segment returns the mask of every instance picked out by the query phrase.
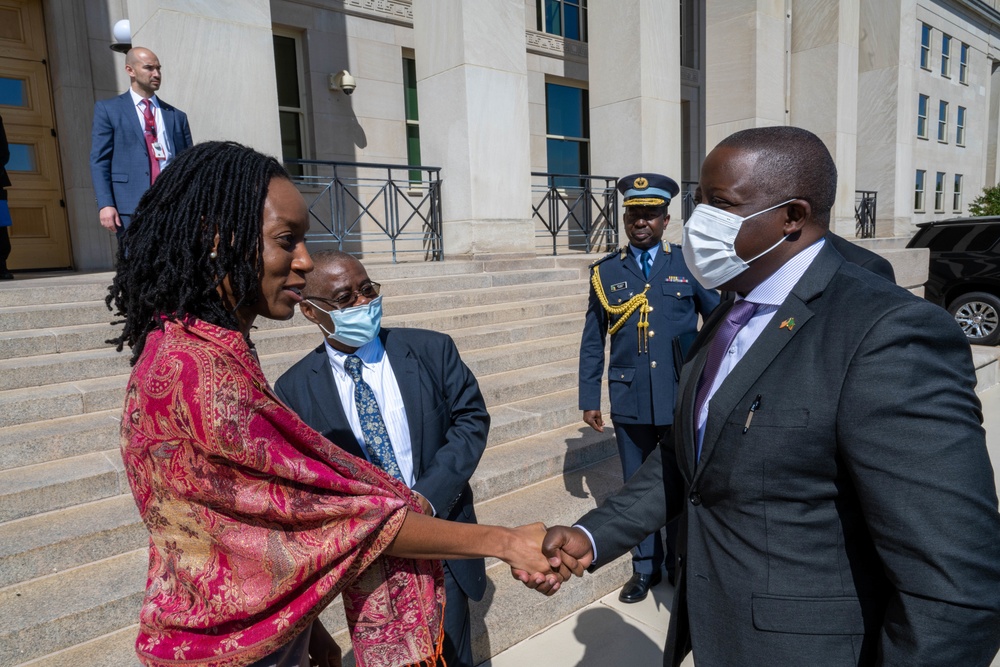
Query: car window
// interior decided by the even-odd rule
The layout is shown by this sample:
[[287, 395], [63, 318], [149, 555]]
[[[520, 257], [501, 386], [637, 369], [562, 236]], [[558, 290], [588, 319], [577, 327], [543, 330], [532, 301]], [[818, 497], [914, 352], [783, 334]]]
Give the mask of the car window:
[[1000, 239], [1000, 225], [989, 225], [985, 226], [977, 226], [969, 237], [966, 249], [972, 252], [985, 252], [990, 250], [995, 247]]
[[965, 238], [968, 235], [972, 228], [964, 226], [942, 226], [931, 230], [924, 242], [924, 246], [933, 251], [948, 251], [959, 249]]

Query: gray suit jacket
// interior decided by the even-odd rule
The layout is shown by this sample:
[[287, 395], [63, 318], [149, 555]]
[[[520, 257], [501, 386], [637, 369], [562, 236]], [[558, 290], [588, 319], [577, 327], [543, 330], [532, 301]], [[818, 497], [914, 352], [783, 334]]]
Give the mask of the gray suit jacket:
[[[472, 491], [468, 483], [485, 449], [490, 419], [476, 379], [461, 359], [452, 339], [446, 335], [426, 329], [381, 329], [380, 336], [397, 380], [408, 420], [413, 456], [415, 483], [413, 489], [427, 498], [441, 519], [476, 523]], [[275, 384], [275, 392], [305, 423], [348, 452], [361, 458], [365, 457], [347, 419], [336, 388], [324, 342], [282, 375]], [[479, 601], [485, 592], [485, 567], [483, 559], [446, 561], [456, 581], [469, 598]]]
[[[120, 96], [95, 102], [90, 160], [93, 183], [99, 209], [114, 205], [120, 215], [131, 215], [150, 184], [149, 155], [141, 126], [130, 93], [126, 92]], [[175, 156], [193, 144], [186, 114], [158, 98], [165, 129]]]
[[[679, 570], [664, 663], [677, 666], [692, 646], [700, 667], [739, 665], [988, 665], [1000, 645], [1000, 517], [968, 344], [947, 312], [847, 262], [828, 243], [753, 345], [711, 400], [701, 460], [695, 463], [694, 399], [710, 341], [732, 303], [723, 303], [705, 325], [681, 374], [673, 443], [650, 456], [621, 492], [579, 521], [593, 533], [601, 564], [614, 559], [671, 516], [683, 512], [677, 550]], [[759, 396], [760, 406], [744, 434], [749, 407]], [[793, 317], [794, 327], [779, 326]]]

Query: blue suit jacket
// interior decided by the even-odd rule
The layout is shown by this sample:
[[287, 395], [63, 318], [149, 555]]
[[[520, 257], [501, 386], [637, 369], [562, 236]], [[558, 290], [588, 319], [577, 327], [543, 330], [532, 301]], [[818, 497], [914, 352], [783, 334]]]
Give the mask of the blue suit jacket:
[[[648, 280], [644, 277], [629, 247], [611, 254], [594, 264], [591, 271], [598, 271], [609, 304], [618, 305], [641, 293], [647, 283], [651, 285], [646, 297], [653, 309], [649, 314], [648, 351], [640, 352], [637, 325], [639, 314], [636, 310], [612, 337], [608, 379], [612, 419], [615, 423], [672, 425], [676, 380], [673, 351], [673, 337], [697, 330], [698, 313], [706, 318], [720, 302], [717, 291], [704, 289], [694, 278], [686, 266], [679, 246], [664, 244], [657, 253]], [[579, 409], [584, 410], [600, 410], [606, 333], [617, 317], [610, 321], [592, 286], [581, 344], [579, 372]]]
[[[427, 498], [441, 519], [476, 523], [472, 491], [468, 483], [485, 449], [490, 419], [476, 379], [461, 359], [452, 339], [446, 335], [426, 329], [383, 329], [379, 334], [397, 380], [408, 420], [413, 456], [415, 483], [413, 489]], [[365, 457], [348, 421], [337, 390], [324, 342], [282, 375], [275, 384], [276, 394], [311, 427], [346, 451], [361, 458]], [[469, 598], [479, 601], [485, 592], [485, 567], [483, 559], [447, 561], [456, 581]]]
[[[126, 92], [120, 96], [96, 102], [92, 129], [91, 169], [98, 209], [114, 205], [120, 215], [131, 216], [144, 192], [149, 188], [150, 178], [149, 156], [142, 129], [130, 93]], [[163, 120], [174, 156], [193, 144], [186, 114], [158, 98]]]

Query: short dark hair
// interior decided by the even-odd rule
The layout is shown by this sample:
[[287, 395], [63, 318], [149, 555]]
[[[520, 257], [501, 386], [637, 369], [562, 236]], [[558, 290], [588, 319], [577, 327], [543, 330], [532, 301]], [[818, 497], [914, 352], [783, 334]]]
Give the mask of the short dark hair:
[[[107, 342], [115, 344], [120, 352], [126, 343], [133, 349], [132, 364], [137, 361], [150, 330], [163, 327], [163, 318], [174, 320], [194, 317], [231, 330], [238, 330], [237, 309], [257, 302], [263, 267], [261, 261], [263, 209], [271, 179], [290, 177], [279, 161], [235, 142], [206, 142], [190, 147], [175, 158], [143, 195], [125, 232], [121, 236], [117, 256], [117, 270], [105, 304], [125, 320], [121, 335]], [[226, 277], [236, 303], [226, 303], [218, 289]], [[210, 257], [214, 247], [217, 257]]]
[[336, 249], [324, 249], [310, 253], [313, 261], [314, 270], [306, 275], [306, 279], [305, 294], [309, 296], [324, 296], [315, 293], [317, 284], [322, 278], [321, 274], [323, 268], [332, 264], [347, 261], [361, 262], [357, 258], [350, 254]]
[[829, 150], [818, 136], [802, 128], [787, 126], [772, 126], [749, 129], [737, 132], [724, 139], [719, 145], [758, 154], [760, 158], [756, 165], [754, 179], [778, 200], [793, 198], [804, 199], [810, 203], [814, 220], [828, 227], [830, 212], [836, 200], [837, 169]]

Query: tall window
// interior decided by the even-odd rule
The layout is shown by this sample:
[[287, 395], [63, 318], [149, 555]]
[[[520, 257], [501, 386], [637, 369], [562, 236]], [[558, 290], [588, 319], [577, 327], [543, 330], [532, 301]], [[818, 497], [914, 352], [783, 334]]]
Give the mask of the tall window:
[[578, 41], [587, 41], [587, 0], [536, 0], [536, 6], [538, 19], [537, 24], [539, 31], [561, 36]]
[[935, 212], [944, 212], [944, 202], [945, 194], [944, 190], [945, 174], [944, 172], [936, 172], [935, 195]]
[[968, 64], [970, 48], [967, 44], [961, 42], [960, 53], [960, 63], [959, 80], [961, 84], [968, 84]]
[[916, 170], [915, 188], [914, 209], [915, 212], [924, 212], [924, 200], [925, 182], [926, 170]]
[[942, 100], [939, 104], [939, 114], [938, 133], [937, 138], [939, 142], [947, 143], [948, 109], [948, 102]]
[[953, 212], [958, 213], [962, 213], [962, 186], [963, 176], [960, 174], [954, 174], [954, 181], [953, 204]]
[[[300, 94], [299, 49], [297, 37], [273, 34], [273, 42], [278, 104], [280, 133], [282, 148], [282, 160], [303, 159], [304, 114]], [[297, 165], [289, 165], [289, 171], [295, 174], [301, 174], [301, 167]]]
[[931, 55], [930, 51], [931, 37], [931, 29], [929, 25], [922, 23], [921, 36], [920, 59], [920, 67], [930, 70], [931, 66]]
[[[421, 165], [417, 89], [415, 67], [415, 58], [402, 57], [404, 91], [404, 108], [406, 132], [407, 164], [412, 165]], [[411, 170], [409, 176], [411, 181], [422, 181], [422, 172], [418, 170]]]
[[957, 127], [956, 134], [956, 144], [960, 146], [965, 146], [966, 107], [959, 106], [957, 109], [957, 116], [956, 123]]
[[952, 38], [948, 35], [942, 35], [941, 74], [941, 75], [947, 77], [951, 77], [950, 63]]
[[[589, 109], [588, 90], [551, 83], [546, 83], [547, 155], [548, 171], [552, 173], [567, 174], [589, 174]], [[565, 178], [556, 180], [556, 184], [562, 187], [574, 187], [580, 185], [579, 179]]]
[[917, 135], [918, 137], [926, 139], [928, 135], [928, 115], [929, 97], [920, 93], [918, 100], [918, 112]]

